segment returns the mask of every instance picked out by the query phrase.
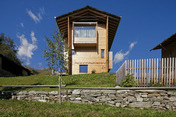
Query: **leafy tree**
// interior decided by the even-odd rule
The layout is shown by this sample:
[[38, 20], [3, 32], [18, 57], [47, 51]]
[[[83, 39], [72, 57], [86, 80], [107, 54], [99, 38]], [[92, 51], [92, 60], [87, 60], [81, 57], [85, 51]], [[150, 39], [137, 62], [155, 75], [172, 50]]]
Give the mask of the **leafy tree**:
[[58, 71], [62, 73], [63, 72], [67, 72], [68, 54], [68, 48], [65, 43], [66, 39], [64, 38], [63, 37], [60, 32], [58, 28], [56, 28], [56, 31], [55, 29], [54, 34], [51, 34], [51, 38], [46, 37], [47, 45], [47, 46], [46, 50], [42, 50], [44, 51], [44, 56], [48, 62], [48, 64], [49, 68], [55, 71]]
[[0, 36], [0, 54], [1, 54], [6, 57], [10, 59], [16, 63], [19, 64], [21, 64], [21, 61], [18, 59], [16, 53], [17, 55], [16, 45], [15, 45], [13, 40], [11, 38], [7, 37], [4, 36], [4, 33], [1, 33]]

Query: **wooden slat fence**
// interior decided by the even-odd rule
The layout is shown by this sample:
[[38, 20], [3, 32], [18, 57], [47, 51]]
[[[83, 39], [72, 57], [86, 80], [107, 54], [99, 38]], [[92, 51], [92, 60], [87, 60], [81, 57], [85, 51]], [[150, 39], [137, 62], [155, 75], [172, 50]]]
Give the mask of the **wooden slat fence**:
[[[176, 58], [153, 58], [151, 59], [144, 59], [130, 60], [126, 60], [123, 64], [123, 66], [125, 66], [125, 71], [124, 69], [123, 71], [124, 67], [121, 67], [119, 69], [116, 73], [116, 79], [118, 79], [119, 79], [119, 73], [120, 74], [124, 74], [127, 75], [127, 73], [132, 74], [137, 83], [137, 86], [142, 86], [147, 87], [152, 85], [153, 84], [159, 84], [163, 86], [166, 86], [171, 87], [176, 86]], [[117, 80], [117, 85], [121, 83]], [[121, 79], [125, 79], [124, 75], [123, 77], [120, 78]], [[124, 72], [121, 72], [122, 71]]]

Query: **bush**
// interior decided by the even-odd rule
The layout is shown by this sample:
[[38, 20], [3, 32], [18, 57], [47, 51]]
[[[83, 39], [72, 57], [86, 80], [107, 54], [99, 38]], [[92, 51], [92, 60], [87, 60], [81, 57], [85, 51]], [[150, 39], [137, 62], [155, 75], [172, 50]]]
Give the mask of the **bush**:
[[125, 80], [122, 80], [122, 84], [121, 87], [132, 87], [136, 86], [136, 81], [134, 79], [133, 75], [130, 75], [129, 72], [125, 78]]
[[158, 83], [153, 84], [155, 83], [150, 83], [149, 86], [152, 87], [163, 87], [163, 86], [162, 82]]
[[96, 70], [92, 70], [92, 74], [95, 74], [96, 72]]

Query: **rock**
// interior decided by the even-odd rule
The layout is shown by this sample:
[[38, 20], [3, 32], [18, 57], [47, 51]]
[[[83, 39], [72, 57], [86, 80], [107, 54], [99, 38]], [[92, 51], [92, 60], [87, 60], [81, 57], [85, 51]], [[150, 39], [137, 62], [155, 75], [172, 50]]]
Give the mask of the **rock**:
[[171, 101], [176, 101], [176, 97], [173, 97], [173, 96], [168, 99]]
[[161, 95], [158, 94], [148, 94], [148, 97], [151, 98], [156, 97]]
[[32, 97], [33, 100], [40, 100], [42, 98], [38, 97]]
[[81, 103], [81, 101], [71, 101], [69, 102], [76, 103]]
[[150, 108], [152, 106], [151, 102], [132, 102], [134, 103], [130, 103], [129, 106], [129, 107], [136, 108]]
[[102, 90], [102, 93], [107, 94], [116, 94], [116, 91], [114, 90]]
[[108, 101], [108, 103], [114, 105], [116, 103], [113, 101]]
[[29, 95], [33, 95], [36, 94], [36, 91], [29, 91], [28, 93]]
[[48, 93], [51, 95], [58, 95], [58, 91], [52, 91]]
[[126, 93], [130, 90], [118, 90], [117, 93], [120, 94]]
[[116, 103], [116, 107], [120, 107], [121, 103]]
[[146, 98], [147, 98], [147, 95], [141, 95], [141, 97]]
[[78, 97], [74, 99], [77, 101], [81, 101], [81, 99], [82, 98]]
[[44, 102], [48, 102], [45, 100], [40, 99], [37, 101]]
[[173, 105], [176, 106], [176, 102], [174, 102]]
[[137, 101], [135, 100], [137, 99], [132, 96], [128, 96], [127, 98], [128, 102], [132, 102]]
[[43, 91], [35, 91], [36, 94], [49, 94], [47, 92]]
[[79, 90], [73, 90], [72, 94], [75, 95], [81, 94], [79, 93], [82, 91]]
[[115, 86], [115, 88], [122, 88], [119, 86]]
[[25, 95], [29, 93], [26, 91], [21, 91], [17, 94], [20, 95]]
[[160, 104], [160, 102], [154, 102], [153, 105], [155, 106], [159, 106]]
[[137, 101], [140, 102], [144, 101], [143, 100], [143, 98], [139, 97], [137, 97]]
[[163, 90], [136, 90], [137, 93], [165, 93], [167, 91]]

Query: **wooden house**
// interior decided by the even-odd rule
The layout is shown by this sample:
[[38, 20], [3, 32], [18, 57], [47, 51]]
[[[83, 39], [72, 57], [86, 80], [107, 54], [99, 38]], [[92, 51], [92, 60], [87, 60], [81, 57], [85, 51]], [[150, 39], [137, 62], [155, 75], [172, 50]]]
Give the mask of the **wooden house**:
[[63, 37], [67, 39], [66, 44], [68, 44], [69, 50], [68, 57], [69, 61], [68, 68], [68, 73], [71, 74], [78, 74], [89, 73], [96, 72], [94, 73], [108, 72], [111, 68], [112, 70], [113, 59], [112, 61], [113, 54], [110, 50], [121, 18], [120, 17], [100, 10], [92, 7], [91, 6], [87, 6], [82, 8], [57, 17], [55, 19]]
[[162, 51], [162, 58], [166, 58], [170, 57], [168, 58], [172, 57], [176, 57], [176, 33], [175, 33], [168, 38], [162, 42], [152, 49], [150, 50], [154, 50], [161, 49]]

